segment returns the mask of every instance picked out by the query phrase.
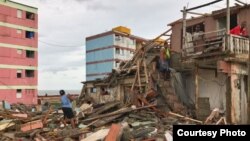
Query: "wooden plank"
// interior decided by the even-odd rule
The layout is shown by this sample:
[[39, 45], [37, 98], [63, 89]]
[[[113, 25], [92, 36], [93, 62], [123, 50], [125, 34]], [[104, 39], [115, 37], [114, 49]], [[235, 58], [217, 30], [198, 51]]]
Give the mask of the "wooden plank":
[[0, 131], [1, 131], [5, 129], [14, 125], [16, 124], [12, 122], [12, 120], [9, 121], [7, 121], [3, 123], [4, 122], [0, 122]]
[[149, 81], [148, 73], [147, 68], [146, 61], [147, 60], [143, 59], [144, 71], [146, 79], [146, 82], [148, 85]]
[[112, 117], [107, 117], [103, 119], [100, 119], [92, 125], [96, 128], [97, 128], [107, 124], [108, 123], [109, 123], [122, 116], [122, 114], [117, 114], [119, 115], [110, 116]]
[[121, 140], [119, 138], [121, 131], [122, 126], [118, 124], [112, 124], [108, 134], [105, 139], [105, 141], [114, 141]]
[[142, 92], [141, 83], [141, 77], [140, 72], [140, 68], [141, 64], [140, 66], [141, 60], [139, 60], [141, 59], [137, 60], [137, 66], [138, 78], [139, 88], [140, 92]]
[[180, 118], [182, 118], [184, 120], [190, 121], [201, 124], [204, 122], [198, 120], [187, 117], [176, 113], [170, 112], [168, 112], [168, 115], [173, 116]]
[[119, 110], [114, 112], [101, 115], [90, 118], [83, 120], [81, 121], [84, 122], [90, 121], [102, 118], [104, 118], [116, 115], [130, 112], [134, 111], [148, 108], [157, 106], [155, 105], [147, 105], [149, 106], [140, 107], [135, 109], [129, 108], [123, 108]]
[[131, 91], [135, 90], [134, 89], [135, 84], [137, 81], [138, 75], [138, 71], [136, 71], [136, 75], [135, 76], [134, 81], [131, 87]]
[[43, 125], [42, 120], [36, 120], [38, 121], [34, 121], [26, 123], [21, 125], [21, 131], [25, 132], [28, 131], [35, 129], [42, 128], [43, 128]]
[[90, 117], [94, 117], [112, 108], [116, 107], [122, 103], [118, 101], [114, 101], [116, 102], [107, 103], [103, 106], [98, 108], [99, 109], [95, 109], [91, 115], [90, 116]]
[[27, 118], [29, 116], [26, 114], [17, 113], [15, 114], [10, 114], [14, 117], [23, 118]]
[[93, 141], [100, 140], [104, 139], [107, 134], [108, 134], [110, 129], [102, 129], [100, 130], [99, 130], [96, 132], [92, 134], [86, 138], [85, 138], [80, 141]]

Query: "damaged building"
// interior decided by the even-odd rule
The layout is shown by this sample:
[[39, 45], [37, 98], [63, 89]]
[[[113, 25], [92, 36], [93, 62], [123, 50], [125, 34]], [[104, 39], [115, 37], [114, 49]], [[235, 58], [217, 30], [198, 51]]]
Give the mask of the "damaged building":
[[[103, 103], [117, 100], [121, 101], [125, 104], [131, 103], [139, 106], [148, 104], [157, 103], [157, 107], [163, 111], [171, 111], [185, 115], [191, 116], [204, 121], [209, 115], [213, 109], [218, 109], [221, 115], [225, 116], [228, 122], [234, 124], [246, 124], [248, 119], [247, 117], [248, 103], [248, 71], [249, 39], [245, 37], [230, 34], [229, 30], [244, 21], [250, 21], [249, 16], [249, 5], [236, 5], [236, 6], [215, 11], [209, 14], [201, 14], [192, 11], [202, 6], [182, 10], [183, 18], [169, 24], [170, 29], [152, 40], [147, 41], [145, 45], [137, 49], [132, 59], [121, 63], [118, 69], [114, 69], [105, 79], [84, 82], [81, 99], [90, 99], [97, 103]], [[156, 64], [161, 47], [165, 46], [164, 43], [171, 47], [171, 79], [165, 80], [157, 69]], [[193, 14], [200, 16], [187, 18], [187, 14]], [[248, 22], [248, 33], [250, 33], [250, 26]]]

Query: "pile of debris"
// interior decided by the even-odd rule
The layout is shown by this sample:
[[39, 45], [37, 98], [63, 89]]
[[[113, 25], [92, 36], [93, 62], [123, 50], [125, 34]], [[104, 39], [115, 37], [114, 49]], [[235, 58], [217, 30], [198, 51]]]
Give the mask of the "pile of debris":
[[137, 107], [134, 105], [123, 105], [121, 102], [115, 101], [104, 104], [94, 104], [84, 103], [78, 108], [76, 108], [76, 118], [77, 128], [72, 129], [71, 126], [63, 127], [62, 121], [63, 115], [61, 110], [51, 108], [44, 112], [36, 112], [32, 111], [32, 108], [22, 105], [13, 105], [11, 110], [6, 110], [0, 111], [0, 140], [42, 140], [40, 141], [49, 140], [47, 141], [56, 140], [75, 140], [90, 141], [104, 139], [109, 141], [122, 140], [126, 141], [132, 139], [136, 140], [157, 139], [168, 139], [172, 137], [172, 124], [202, 124], [202, 122], [197, 120], [182, 116], [171, 112], [165, 113], [158, 110], [155, 105], [147, 104], [145, 106]]
[[[156, 58], [162, 44], [156, 42], [161, 36], [165, 36], [170, 30], [168, 30], [153, 40], [149, 42], [143, 47], [137, 50], [133, 58], [129, 61], [121, 64], [119, 68], [111, 73], [106, 79], [97, 81], [102, 85], [106, 86], [106, 88], [121, 88], [123, 84], [130, 89], [125, 93], [127, 99], [107, 101], [103, 103], [95, 101], [87, 92], [87, 88], [83, 88], [82, 93], [77, 101], [77, 108], [73, 108], [76, 116], [75, 121], [78, 128], [72, 129], [71, 126], [64, 127], [62, 122], [63, 118], [63, 113], [61, 109], [54, 109], [51, 107], [43, 112], [35, 112], [32, 108], [22, 105], [12, 105], [12, 109], [0, 111], [0, 140], [35, 140], [39, 141], [70, 140], [93, 141], [97, 140], [114, 141], [120, 140], [124, 141], [163, 140], [172, 141], [172, 126], [175, 124], [227, 124], [225, 117], [221, 116], [217, 108], [211, 114], [204, 122], [196, 119], [193, 113], [193, 103], [189, 104], [184, 92], [181, 92], [179, 87], [174, 87], [174, 84], [179, 85], [176, 79], [165, 80], [154, 66]], [[123, 82], [127, 77], [132, 78], [125, 85]], [[175, 74], [171, 71], [171, 77], [174, 78]]]

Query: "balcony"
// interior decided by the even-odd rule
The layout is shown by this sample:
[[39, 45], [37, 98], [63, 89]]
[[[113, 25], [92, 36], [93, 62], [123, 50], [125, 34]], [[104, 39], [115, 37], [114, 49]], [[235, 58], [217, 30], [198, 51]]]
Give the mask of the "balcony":
[[[186, 34], [182, 51], [182, 59], [185, 60], [192, 59], [209, 58], [213, 58], [218, 56], [221, 57], [231, 57], [236, 58], [247, 59], [249, 51], [249, 39], [247, 38], [235, 35], [227, 35], [225, 31], [226, 30], [217, 30], [219, 31], [215, 31], [203, 33], [199, 33], [198, 38], [197, 35], [192, 35], [189, 33]], [[226, 42], [228, 38], [229, 41], [228, 46]]]

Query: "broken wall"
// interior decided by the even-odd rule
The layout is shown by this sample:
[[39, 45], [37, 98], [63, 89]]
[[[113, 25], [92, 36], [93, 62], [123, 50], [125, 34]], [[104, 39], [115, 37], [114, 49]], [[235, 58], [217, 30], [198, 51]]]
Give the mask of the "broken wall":
[[[178, 22], [171, 25], [172, 27], [171, 44], [172, 49], [177, 52], [181, 52], [182, 48], [182, 22]], [[213, 17], [209, 16], [205, 16], [203, 17], [187, 20], [187, 27], [193, 25], [200, 23], [204, 23], [205, 31], [205, 32], [209, 32], [214, 31], [217, 29], [217, 23], [215, 19]]]
[[[226, 75], [223, 73], [218, 73], [216, 76], [216, 70], [199, 69], [198, 72], [199, 75], [198, 80], [199, 97], [205, 97], [209, 98], [210, 108], [211, 110], [215, 108], [219, 108], [221, 110], [225, 111], [226, 109], [226, 85], [227, 75]], [[183, 76], [185, 77], [183, 79], [185, 87], [185, 90], [188, 96], [188, 98], [189, 96], [194, 103], [195, 101], [195, 81], [193, 72], [188, 74], [184, 74]]]

